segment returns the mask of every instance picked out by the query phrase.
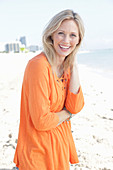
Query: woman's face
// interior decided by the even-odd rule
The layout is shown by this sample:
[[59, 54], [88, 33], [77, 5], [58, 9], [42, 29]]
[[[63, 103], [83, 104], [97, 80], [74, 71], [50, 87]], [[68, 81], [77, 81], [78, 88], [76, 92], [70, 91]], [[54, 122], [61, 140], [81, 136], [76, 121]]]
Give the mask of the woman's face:
[[67, 56], [74, 50], [76, 46], [79, 42], [79, 32], [78, 27], [74, 20], [64, 20], [61, 24], [57, 31], [54, 32], [52, 36], [53, 44], [53, 46], [58, 56], [62, 57], [66, 57]]

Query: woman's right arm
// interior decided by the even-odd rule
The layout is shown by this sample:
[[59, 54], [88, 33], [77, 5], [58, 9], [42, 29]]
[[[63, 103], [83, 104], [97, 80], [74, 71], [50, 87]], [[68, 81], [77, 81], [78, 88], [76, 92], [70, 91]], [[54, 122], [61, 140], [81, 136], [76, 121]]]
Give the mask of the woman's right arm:
[[30, 116], [35, 128], [39, 131], [46, 131], [56, 127], [71, 116], [69, 114], [66, 110], [63, 110], [59, 112], [51, 112], [50, 109], [50, 98], [49, 100], [50, 92], [50, 88], [48, 72], [48, 68], [46, 64], [47, 63], [40, 62], [37, 64], [38, 63], [34, 61], [30, 61], [28, 64], [26, 69], [24, 78], [26, 83], [27, 93], [28, 102], [29, 112]]

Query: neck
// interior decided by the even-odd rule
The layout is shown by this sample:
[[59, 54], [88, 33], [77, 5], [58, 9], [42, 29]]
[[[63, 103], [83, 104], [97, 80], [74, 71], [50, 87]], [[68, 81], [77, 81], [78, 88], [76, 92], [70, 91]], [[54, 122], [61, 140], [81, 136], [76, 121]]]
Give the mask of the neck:
[[61, 76], [63, 73], [63, 64], [65, 57], [62, 57], [56, 56], [55, 61], [54, 70], [59, 78], [60, 76], [61, 78]]
[[60, 68], [64, 65], [63, 64], [65, 57], [62, 57], [56, 56], [55, 67]]

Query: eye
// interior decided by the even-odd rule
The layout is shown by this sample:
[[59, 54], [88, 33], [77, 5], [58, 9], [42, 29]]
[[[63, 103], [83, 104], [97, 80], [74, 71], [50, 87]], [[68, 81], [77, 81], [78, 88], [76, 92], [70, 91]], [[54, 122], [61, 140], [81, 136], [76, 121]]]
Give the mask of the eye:
[[76, 34], [71, 34], [72, 37], [77, 37]]
[[59, 35], [63, 35], [65, 33], [61, 32], [58, 32]]

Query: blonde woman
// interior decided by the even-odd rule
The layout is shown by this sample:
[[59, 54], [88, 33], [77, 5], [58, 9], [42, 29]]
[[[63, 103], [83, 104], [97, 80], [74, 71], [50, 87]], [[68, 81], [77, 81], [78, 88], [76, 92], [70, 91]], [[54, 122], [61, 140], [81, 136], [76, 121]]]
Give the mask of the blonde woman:
[[80, 112], [84, 105], [84, 100], [79, 78], [76, 60], [76, 54], [80, 46], [84, 36], [84, 28], [83, 23], [79, 15], [71, 10], [64, 10], [59, 13], [52, 18], [45, 30], [42, 37], [43, 45], [43, 52], [31, 59], [28, 63], [25, 72], [23, 81], [21, 98], [20, 121], [20, 125], [19, 130], [18, 141], [14, 159], [14, 161], [19, 170], [69, 170], [69, 163], [74, 164], [79, 163], [74, 142], [71, 131], [71, 124], [70, 120], [76, 113]]

